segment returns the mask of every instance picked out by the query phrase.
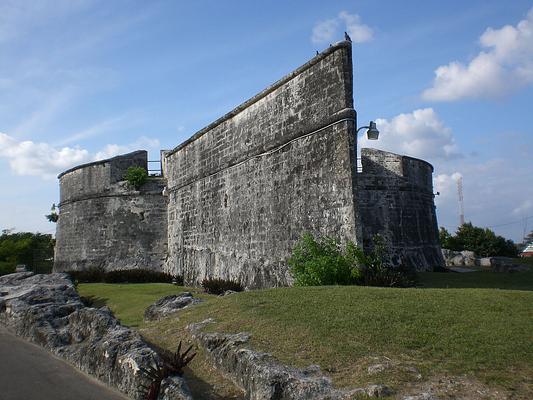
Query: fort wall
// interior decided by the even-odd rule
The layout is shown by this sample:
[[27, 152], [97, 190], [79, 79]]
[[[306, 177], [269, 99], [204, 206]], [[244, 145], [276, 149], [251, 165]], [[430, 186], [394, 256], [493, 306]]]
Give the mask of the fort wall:
[[183, 275], [187, 284], [198, 284], [205, 276], [238, 280], [248, 287], [264, 287], [291, 284], [286, 261], [295, 243], [304, 232], [334, 236], [357, 241], [358, 226], [356, 213], [354, 127], [355, 112], [353, 108], [351, 45], [342, 41], [201, 131], [175, 149], [164, 154], [164, 174], [168, 181], [168, 261], [165, 268], [172, 273]]
[[358, 174], [359, 208], [363, 233], [363, 246], [366, 251], [372, 250], [372, 237], [378, 233], [384, 238], [393, 263], [397, 265], [402, 263], [420, 270], [431, 270], [436, 266], [443, 266], [444, 262], [440, 248], [434, 199], [432, 179], [433, 167], [426, 161], [369, 148], [362, 148], [361, 153], [363, 172]]
[[123, 179], [129, 166], [147, 167], [147, 152], [140, 151], [74, 168], [60, 175], [61, 198], [54, 269], [58, 271], [102, 267], [106, 269], [147, 268], [183, 276], [186, 284], [197, 285], [205, 278], [220, 278], [238, 281], [248, 288], [283, 286], [292, 284], [287, 261], [295, 244], [306, 233], [354, 241], [370, 251], [373, 236], [378, 233], [384, 237], [393, 262], [425, 270], [444, 265], [439, 244], [432, 183], [433, 167], [425, 161], [372, 149], [361, 149], [363, 173], [356, 172], [356, 114], [353, 108], [351, 42], [340, 42], [330, 47], [307, 63], [194, 135], [174, 149], [161, 152], [162, 178], [152, 178], [138, 190], [131, 189]]
[[147, 151], [138, 151], [132, 153], [93, 163], [82, 165], [62, 173], [59, 177], [60, 183], [60, 216], [57, 224], [54, 269], [56, 271], [87, 269], [91, 267], [101, 267], [107, 270], [141, 268], [161, 270], [166, 254], [167, 217], [166, 210], [166, 198], [161, 195], [165, 182], [163, 178], [151, 178], [138, 190], [131, 189], [123, 178], [129, 166], [147, 167]]

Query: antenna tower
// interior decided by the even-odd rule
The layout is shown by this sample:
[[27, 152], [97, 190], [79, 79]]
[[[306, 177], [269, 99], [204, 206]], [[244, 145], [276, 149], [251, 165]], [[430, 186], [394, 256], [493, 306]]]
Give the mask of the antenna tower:
[[464, 225], [465, 221], [464, 214], [464, 209], [463, 188], [463, 184], [462, 177], [460, 177], [457, 181], [458, 199], [459, 197], [460, 215], [459, 217], [460, 221], [460, 226]]

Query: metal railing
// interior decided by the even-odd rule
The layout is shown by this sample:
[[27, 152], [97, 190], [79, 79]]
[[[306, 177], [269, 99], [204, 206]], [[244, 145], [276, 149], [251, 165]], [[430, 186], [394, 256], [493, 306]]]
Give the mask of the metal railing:
[[[148, 169], [147, 170], [149, 175], [152, 176], [162, 176], [162, 171], [161, 160], [149, 160], [147, 161], [148, 165]], [[154, 167], [151, 165], [156, 164]]]

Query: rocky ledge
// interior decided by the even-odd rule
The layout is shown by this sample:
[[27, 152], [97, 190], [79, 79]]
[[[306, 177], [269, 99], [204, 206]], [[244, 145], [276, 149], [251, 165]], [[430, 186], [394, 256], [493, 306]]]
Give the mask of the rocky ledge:
[[203, 328], [214, 320], [209, 319], [200, 323], [188, 325], [188, 328], [192, 335], [206, 351], [216, 366], [224, 372], [240, 387], [246, 392], [246, 398], [252, 400], [298, 400], [302, 399], [315, 400], [348, 400], [356, 396], [383, 397], [389, 396], [392, 392], [385, 385], [371, 385], [365, 388], [345, 390], [335, 388], [330, 379], [322, 374], [319, 366], [314, 365], [304, 369], [299, 369], [280, 364], [270, 354], [250, 350], [243, 347], [250, 337], [245, 333], [231, 334], [203, 332]]
[[[141, 386], [148, 386], [151, 382], [141, 371], [162, 362], [157, 353], [146, 344], [138, 333], [120, 324], [107, 308], [97, 309], [84, 306], [74, 286], [66, 274], [33, 275], [32, 273], [16, 273], [0, 277], [0, 323], [16, 334], [44, 347], [88, 374], [117, 389], [134, 399], [146, 399], [146, 390]], [[162, 384], [159, 399], [164, 400], [176, 399], [185, 400], [192, 399], [183, 378], [177, 376], [166, 379]]]

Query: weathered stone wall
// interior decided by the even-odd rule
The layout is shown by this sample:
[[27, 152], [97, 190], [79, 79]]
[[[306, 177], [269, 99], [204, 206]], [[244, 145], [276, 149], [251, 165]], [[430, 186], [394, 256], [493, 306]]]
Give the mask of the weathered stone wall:
[[240, 280], [246, 287], [264, 287], [290, 284], [286, 261], [293, 246], [305, 231], [356, 240], [358, 226], [355, 205], [354, 117], [352, 87], [351, 45], [346, 41], [333, 46], [306, 64], [201, 131], [175, 149], [164, 153], [163, 167], [168, 183], [169, 204], [168, 213], [168, 261], [165, 268], [170, 272], [184, 275], [186, 284], [196, 284], [206, 276]]
[[360, 242], [368, 251], [373, 235], [381, 232], [392, 251], [392, 259], [422, 269], [444, 265], [439, 245], [432, 184], [432, 166], [424, 161], [376, 150], [362, 149], [363, 174], [356, 174], [355, 146], [355, 112], [353, 108], [351, 42], [340, 42], [330, 47], [307, 63], [199, 132], [174, 149], [161, 152], [163, 178], [153, 179], [139, 191], [128, 188], [122, 178], [130, 165], [147, 166], [146, 152], [136, 152], [100, 162], [79, 166], [60, 175], [61, 199], [57, 238], [55, 266], [56, 271], [102, 266], [107, 269], [138, 268], [162, 269], [173, 274], [183, 275], [187, 284], [198, 284], [207, 276], [241, 281], [248, 288], [286, 285], [292, 283], [286, 262], [294, 245], [304, 232]]
[[382, 235], [391, 251], [392, 261], [396, 264], [403, 263], [421, 270], [430, 270], [436, 266], [444, 266], [439, 241], [432, 182], [433, 166], [422, 160], [373, 149], [361, 149], [362, 173], [358, 174], [359, 208], [363, 232], [363, 245], [366, 250], [371, 250], [373, 236], [378, 233]]
[[106, 160], [80, 166], [60, 174], [60, 210], [56, 233], [56, 241], [54, 267], [54, 271], [78, 270], [93, 267], [103, 267], [108, 270], [142, 268], [146, 269], [161, 270], [166, 254], [167, 219], [166, 208], [166, 199], [161, 193], [166, 184], [163, 178], [151, 178], [138, 190], [131, 189], [123, 179], [128, 166], [139, 166], [147, 168], [147, 151], [139, 151]]

